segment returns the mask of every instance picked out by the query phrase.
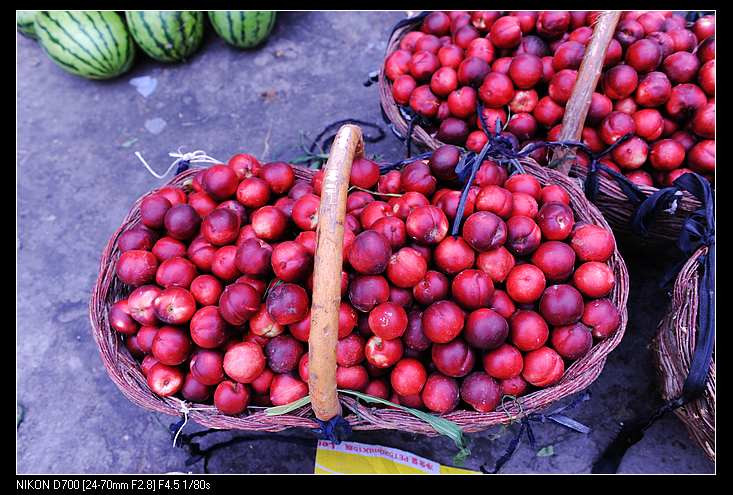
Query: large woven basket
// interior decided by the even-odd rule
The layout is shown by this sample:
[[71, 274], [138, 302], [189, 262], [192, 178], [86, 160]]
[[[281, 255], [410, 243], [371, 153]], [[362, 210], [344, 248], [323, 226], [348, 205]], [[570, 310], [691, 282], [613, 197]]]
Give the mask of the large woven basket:
[[[657, 365], [661, 380], [663, 399], [670, 400], [680, 396], [690, 367], [695, 349], [698, 325], [698, 286], [700, 274], [699, 258], [707, 253], [707, 247], [702, 247], [685, 263], [675, 282], [669, 312], [662, 322], [656, 340], [656, 353]], [[699, 445], [710, 459], [715, 461], [715, 423], [716, 399], [715, 360], [713, 356], [708, 372], [705, 392], [702, 397], [675, 410], [675, 413], [686, 426], [690, 435]]]
[[[656, 246], [676, 241], [682, 228], [684, 221], [691, 212], [699, 208], [700, 204], [695, 197], [684, 191], [673, 213], [665, 211], [649, 226], [647, 238], [641, 239], [631, 232], [631, 220], [634, 215], [636, 208], [616, 182], [600, 174], [598, 192], [595, 203], [616, 233], [626, 241], [630, 241], [640, 246]], [[385, 74], [384, 63], [380, 69], [378, 81], [381, 107], [384, 114], [401, 136], [406, 136], [410, 125], [406, 114], [394, 100], [391, 83]], [[417, 145], [426, 149], [433, 150], [445, 144], [420, 125], [414, 125], [412, 131], [412, 140]], [[398, 49], [401, 40], [408, 32], [418, 29], [422, 20], [418, 17], [414, 22], [404, 25], [393, 31], [387, 46], [385, 58]], [[585, 113], [581, 120], [571, 112], [566, 112], [563, 122], [564, 130], [570, 128], [568, 120], [572, 119], [581, 124], [577, 129], [576, 135], [568, 135], [563, 138], [579, 140]], [[594, 83], [585, 85], [575, 84], [574, 93], [589, 99], [595, 87]], [[587, 168], [575, 160], [570, 170], [570, 175], [585, 180]], [[639, 186], [640, 190], [648, 197], [659, 189], [653, 187]]]
[[[212, 406], [190, 404], [176, 398], [162, 398], [151, 392], [137, 362], [133, 359], [115, 331], [110, 327], [107, 316], [110, 305], [129, 294], [130, 289], [119, 281], [114, 272], [120, 253], [117, 242], [121, 234], [139, 224], [141, 200], [154, 191], [137, 200], [117, 231], [110, 238], [102, 255], [99, 276], [92, 293], [90, 313], [93, 334], [108, 374], [126, 397], [143, 408], [175, 416], [186, 412], [190, 419], [206, 427], [243, 430], [278, 431], [293, 427], [317, 428], [312, 405], [306, 405], [292, 412], [277, 416], [268, 416], [261, 409], [250, 408], [247, 413], [239, 416], [222, 415]], [[629, 287], [629, 279], [624, 261], [616, 249], [609, 262], [617, 280], [610, 297], [620, 312], [620, 327], [609, 338], [596, 344], [586, 355], [572, 364], [558, 383], [508, 402], [504, 410], [487, 413], [459, 410], [446, 414], [444, 418], [455, 422], [466, 432], [480, 431], [499, 424], [506, 424], [543, 409], [554, 402], [583, 390], [597, 378], [603, 369], [607, 355], [621, 342], [627, 322], [626, 306]], [[357, 430], [391, 429], [431, 435], [438, 434], [430, 425], [401, 410], [391, 408], [371, 407], [356, 402], [355, 398], [336, 393], [335, 377], [332, 381], [316, 385], [322, 390], [315, 390], [311, 381], [311, 396], [317, 409], [316, 397], [324, 394], [333, 396], [339, 411], [342, 405], [346, 408], [345, 419]], [[345, 177], [347, 182], [354, 155], [362, 152], [363, 144], [359, 127], [345, 125], [339, 132], [332, 148], [323, 183], [322, 202], [315, 264], [329, 264], [334, 257], [333, 251], [324, 254], [322, 241], [342, 221], [327, 222], [323, 205], [328, 201], [338, 177]], [[608, 224], [596, 207], [589, 203], [572, 179], [540, 166], [531, 160], [522, 162], [526, 172], [537, 178], [542, 185], [559, 184], [568, 191], [577, 220], [608, 228]], [[333, 360], [331, 375], [335, 375], [335, 332], [331, 332], [334, 342], [324, 347], [320, 340], [314, 348], [314, 335], [319, 325], [312, 319], [310, 344], [310, 367], [315, 365], [314, 353]], [[196, 170], [188, 170], [167, 183], [188, 188]], [[316, 280], [313, 297], [313, 315], [319, 295], [325, 285]], [[337, 321], [339, 296], [326, 309]], [[296, 168], [298, 178], [308, 179], [313, 173], [309, 170]], [[330, 210], [344, 212], [345, 193], [340, 204]], [[341, 270], [341, 259], [335, 269]]]

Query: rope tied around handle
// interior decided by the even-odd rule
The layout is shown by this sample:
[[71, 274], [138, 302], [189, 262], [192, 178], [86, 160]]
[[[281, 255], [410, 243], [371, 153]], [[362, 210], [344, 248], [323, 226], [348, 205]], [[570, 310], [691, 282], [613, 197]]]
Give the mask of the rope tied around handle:
[[319, 439], [327, 440], [336, 446], [351, 436], [352, 432], [352, 427], [340, 414], [327, 421], [323, 421], [316, 418], [315, 420], [320, 426], [317, 428], [310, 430], [317, 435]]
[[177, 175], [188, 169], [191, 163], [202, 163], [219, 164], [223, 162], [211, 157], [204, 150], [197, 150], [192, 152], [182, 153], [180, 146], [177, 152], [170, 152], [168, 156], [175, 158], [163, 174], [159, 174], [154, 170], [150, 166], [145, 160], [140, 152], [136, 150], [135, 154], [150, 174], [159, 179], [165, 178], [173, 168], [177, 166], [176, 175]]
[[[676, 245], [688, 259], [699, 249], [704, 246], [708, 248], [707, 252], [699, 257], [698, 261], [702, 267], [702, 275], [699, 280], [699, 293], [698, 328], [692, 360], [680, 395], [667, 401], [647, 417], [638, 418], [622, 426], [621, 431], [594, 465], [592, 473], [615, 473], [627, 450], [643, 438], [644, 432], [663, 416], [672, 411], [702, 397], [706, 388], [708, 370], [711, 363], [715, 340], [715, 217], [713, 196], [709, 181], [696, 173], [686, 173], [675, 180], [672, 187], [660, 190], [648, 198], [638, 209], [634, 221], [634, 228], [639, 229], [645, 228], [644, 220], [683, 189], [694, 195], [701, 203], [702, 207], [690, 214], [685, 221]], [[664, 279], [669, 281], [674, 279], [685, 260], [671, 268], [665, 275]]]
[[[534, 433], [532, 429], [531, 422], [545, 423], [551, 421], [564, 427], [583, 434], [590, 434], [591, 428], [561, 413], [567, 410], [572, 409], [591, 398], [590, 391], [585, 391], [570, 402], [553, 410], [548, 413], [534, 413], [524, 416], [520, 420], [520, 428], [507, 446], [504, 453], [496, 462], [493, 468], [489, 469], [484, 465], [480, 467], [481, 472], [485, 474], [497, 474], [503, 466], [507, 462], [512, 458], [520, 442], [522, 435], [526, 432], [527, 438], [531, 448], [536, 451], [536, 441]], [[512, 423], [516, 422], [516, 417], [512, 417], [505, 408], [505, 413], [509, 415]], [[513, 401], [521, 408], [521, 404], [516, 398], [512, 397]], [[504, 407], [504, 398], [502, 398], [502, 407]]]

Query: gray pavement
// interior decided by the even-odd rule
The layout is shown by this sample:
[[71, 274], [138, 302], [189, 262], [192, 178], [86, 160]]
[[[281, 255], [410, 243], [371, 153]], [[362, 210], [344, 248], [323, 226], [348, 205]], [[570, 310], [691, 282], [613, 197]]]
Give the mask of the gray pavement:
[[[106, 375], [90, 332], [87, 313], [89, 294], [96, 278], [101, 250], [136, 198], [161, 183], [144, 170], [132, 153], [140, 150], [151, 165], [162, 171], [170, 162], [168, 151], [201, 149], [222, 160], [242, 150], [269, 161], [297, 156], [300, 131], [313, 137], [328, 123], [348, 117], [381, 123], [376, 86], [363, 87], [363, 80], [380, 65], [390, 27], [402, 13], [281, 13], [269, 42], [256, 51], [239, 52], [227, 46], [209, 30], [204, 48], [185, 65], [164, 65], [140, 56], [132, 72], [109, 82], [93, 82], [70, 75], [57, 68], [32, 40], [18, 36], [18, 142], [17, 399], [25, 411], [17, 430], [17, 472], [22, 473], [156, 473], [174, 471], [201, 472], [202, 466], [185, 467], [186, 452], [172, 448], [167, 428], [174, 418], [147, 412], [128, 402]], [[666, 294], [654, 286], [664, 268], [664, 260], [629, 254], [627, 261], [631, 277], [630, 319], [625, 340], [610, 356], [602, 376], [589, 388], [594, 396], [569, 414], [594, 428], [587, 436], [550, 424], [536, 424], [537, 448], [553, 445], [554, 455], [541, 457], [523, 441], [503, 473], [588, 473], [593, 460], [611, 439], [619, 422], [660, 403], [649, 341], [666, 306]], [[627, 473], [710, 473], [714, 468], [672, 415], [655, 424], [625, 458], [620, 471]], [[269, 434], [257, 434], [258, 440], [218, 453], [210, 463], [211, 472], [238, 473], [312, 472], [315, 446], [308, 448], [278, 441]], [[398, 447], [449, 465], [456, 450], [449, 440], [388, 431], [355, 433], [353, 440]], [[473, 453], [464, 466], [472, 470], [499, 459], [517, 426], [505, 431], [498, 429], [468, 436]], [[368, 146], [367, 152], [401, 158], [401, 143], [390, 134], [382, 142]], [[156, 91], [144, 98], [128, 81], [145, 75], [157, 79]], [[204, 444], [232, 435], [224, 431]], [[296, 431], [282, 435], [308, 436], [307, 432]]]

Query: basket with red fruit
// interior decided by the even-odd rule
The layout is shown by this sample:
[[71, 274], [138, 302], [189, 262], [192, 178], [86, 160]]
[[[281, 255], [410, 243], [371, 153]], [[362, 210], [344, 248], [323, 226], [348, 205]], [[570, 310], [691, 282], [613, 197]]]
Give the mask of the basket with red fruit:
[[[433, 435], [439, 432], [414, 414], [418, 409], [454, 423], [466, 433], [507, 424], [587, 387], [601, 374], [606, 358], [622, 339], [627, 319], [628, 274], [608, 224], [570, 178], [523, 158], [513, 172], [479, 155], [468, 180], [461, 182], [456, 171], [462, 156], [450, 145], [389, 171], [364, 156], [360, 129], [345, 125], [338, 133], [323, 172], [278, 162], [262, 164], [250, 155], [235, 155], [228, 163], [186, 171], [138, 200], [106, 246], [90, 306], [93, 333], [109, 376], [129, 399], [146, 409], [187, 418], [212, 428], [277, 431], [292, 427], [313, 428], [341, 413], [354, 429], [395, 429]], [[375, 406], [369, 397], [389, 403]]]
[[[491, 11], [435, 11], [402, 21], [391, 34], [379, 78], [381, 109], [399, 133], [432, 150], [448, 142], [478, 152], [488, 140], [476, 111], [478, 101], [492, 133], [498, 118], [504, 133], [513, 135], [521, 148], [536, 141], [581, 140], [591, 152], [598, 153], [628, 134], [632, 136], [599, 161], [592, 199], [619, 235], [632, 235], [631, 221], [641, 200], [690, 170], [715, 180], [715, 17], [707, 14], [690, 23], [680, 12]], [[695, 197], [683, 191], [657, 213], [647, 233], [647, 243], [676, 240], [687, 215], [701, 206]], [[586, 181], [591, 157], [580, 151], [575, 155], [570, 174]], [[531, 155], [541, 164], [556, 167], [557, 162], [542, 148]], [[620, 178], [614, 179], [609, 170], [621, 175], [641, 193], [629, 195]], [[585, 65], [594, 65], [592, 81], [580, 83]]]

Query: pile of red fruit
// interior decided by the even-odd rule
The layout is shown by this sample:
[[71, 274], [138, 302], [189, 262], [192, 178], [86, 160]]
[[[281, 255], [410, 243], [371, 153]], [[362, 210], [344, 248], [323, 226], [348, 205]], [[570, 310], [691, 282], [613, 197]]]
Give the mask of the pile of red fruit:
[[[354, 160], [350, 182], [359, 188], [348, 194], [337, 352], [337, 386], [444, 414], [458, 407], [461, 400], [482, 413], [495, 409], [503, 394], [516, 396], [559, 382], [567, 364], [587, 354], [596, 340], [605, 339], [619, 328], [620, 314], [608, 297], [616, 280], [607, 262], [615, 248], [613, 234], [600, 227], [575, 221], [567, 192], [557, 185], [542, 187], [536, 178], [521, 173], [507, 178], [507, 170], [488, 160], [481, 165], [467, 198], [461, 236], [448, 235], [461, 195], [455, 172], [461, 149], [448, 144], [435, 151], [429, 161], [416, 161], [380, 176], [379, 164], [364, 158]], [[241, 154], [194, 175], [191, 193], [176, 187], [164, 187], [140, 202], [141, 224], [119, 236], [116, 275], [135, 290], [109, 308], [109, 325], [124, 336], [126, 348], [139, 360], [152, 392], [164, 397], [179, 394], [190, 402], [212, 402], [223, 414], [240, 414], [250, 405], [284, 405], [307, 395], [309, 318], [313, 265], [322, 171], [309, 182], [296, 180], [292, 167], [283, 161], [261, 165], [253, 156]]]
[[[394, 100], [400, 105], [406, 105], [429, 122], [425, 127], [441, 142], [460, 145], [478, 153], [488, 140], [475, 110], [480, 101], [489, 130], [494, 133], [498, 117], [504, 125], [503, 131], [514, 136], [520, 146], [535, 140], [556, 140], [561, 133], [564, 108], [570, 97], [598, 12], [545, 11], [541, 12], [454, 11], [429, 13], [418, 30], [407, 33], [385, 61], [385, 73], [390, 82]], [[703, 16], [691, 25], [677, 12], [624, 11], [605, 57], [604, 72], [591, 101], [581, 140], [595, 153], [611, 145], [628, 132], [634, 136], [617, 147], [603, 163], [641, 185], [670, 185], [679, 176], [691, 170], [706, 176], [712, 183], [715, 169], [715, 16]], [[540, 150], [532, 156], [544, 165], [547, 152]]]

